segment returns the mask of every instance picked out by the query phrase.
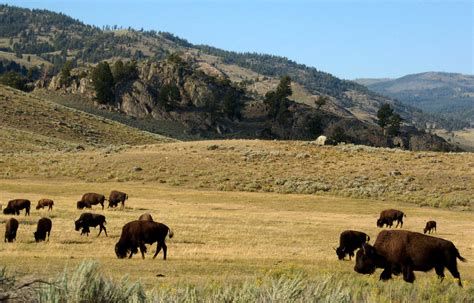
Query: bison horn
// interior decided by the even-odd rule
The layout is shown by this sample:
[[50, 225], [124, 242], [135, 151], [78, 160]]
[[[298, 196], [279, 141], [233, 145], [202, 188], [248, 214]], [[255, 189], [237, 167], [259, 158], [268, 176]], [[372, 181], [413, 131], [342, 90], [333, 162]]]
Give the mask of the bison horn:
[[337, 251], [336, 247], [333, 247], [334, 250]]

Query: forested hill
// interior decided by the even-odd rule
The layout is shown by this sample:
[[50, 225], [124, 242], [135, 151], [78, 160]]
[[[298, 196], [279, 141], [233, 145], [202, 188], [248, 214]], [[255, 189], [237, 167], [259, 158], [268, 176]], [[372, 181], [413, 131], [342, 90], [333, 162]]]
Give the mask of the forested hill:
[[[86, 82], [91, 80], [92, 67], [101, 62], [108, 61], [111, 65], [121, 60], [125, 62], [133, 60], [141, 70], [128, 82], [114, 82], [115, 103], [108, 104], [115, 110], [123, 111], [123, 104], [135, 104], [128, 97], [139, 100], [140, 111], [128, 109], [137, 115], [168, 120], [189, 125], [203, 124], [194, 118], [198, 112], [210, 130], [229, 134], [246, 133], [245, 137], [262, 136], [292, 139], [297, 138], [311, 138], [319, 134], [326, 134], [329, 129], [349, 132], [357, 125], [358, 133], [352, 134], [352, 141], [385, 146], [380, 139], [381, 130], [377, 124], [377, 112], [384, 103], [389, 103], [402, 118], [408, 134], [413, 134], [413, 125], [421, 129], [434, 119], [425, 115], [419, 110], [373, 92], [360, 84], [335, 77], [328, 73], [295, 62], [283, 57], [251, 53], [237, 53], [203, 45], [194, 45], [170, 33], [138, 30], [113, 26], [98, 27], [85, 24], [66, 15], [45, 10], [32, 10], [0, 4], [0, 53], [1, 67], [6, 79], [0, 78], [0, 82], [5, 84], [14, 83], [19, 88], [62, 90], [65, 83], [57, 77], [60, 71], [75, 69], [71, 76], [78, 81], [69, 82], [69, 77], [66, 82], [77, 86], [67, 88], [62, 94], [86, 89]], [[275, 118], [268, 120], [267, 106], [264, 101], [268, 93], [277, 88], [278, 83], [283, 76], [290, 76], [292, 81], [290, 94], [285, 102], [282, 113], [289, 111], [292, 115], [283, 120], [291, 125], [275, 124]], [[229, 97], [227, 103], [246, 101], [237, 116], [243, 115], [244, 121], [230, 121], [216, 125], [215, 107], [207, 105], [201, 108], [201, 101], [207, 99], [217, 101], [219, 110], [224, 107], [220, 85], [227, 91], [233, 91], [232, 87], [241, 89], [244, 95], [235, 100]], [[189, 100], [188, 105], [199, 106], [186, 108], [186, 104], [175, 110], [159, 108], [158, 98], [163, 94], [162, 86], [170, 84], [155, 80], [155, 75], [146, 75], [148, 70], [175, 81], [182, 100]], [[180, 67], [170, 65], [166, 58], [177, 54], [186, 63]], [[178, 97], [177, 90], [171, 86], [171, 94], [165, 98]], [[138, 95], [130, 94], [132, 90], [153, 93]], [[186, 66], [187, 75], [181, 74], [182, 66]], [[53, 86], [48, 84], [56, 76]], [[255, 129], [257, 121], [260, 126], [259, 131]], [[212, 94], [210, 99], [201, 94]], [[188, 83], [187, 87], [179, 86], [184, 82]], [[319, 106], [316, 100], [325, 100]], [[192, 91], [197, 95], [185, 95]], [[310, 117], [302, 113], [311, 113]], [[289, 134], [283, 130], [291, 130]], [[165, 70], [170, 73], [162, 74]]]
[[383, 79], [366, 85], [371, 89], [380, 93], [397, 99], [404, 103], [418, 107], [427, 112], [431, 113], [440, 114], [446, 117], [456, 119], [461, 125], [461, 123], [474, 125], [474, 76], [454, 73], [434, 72], [427, 72], [425, 73], [408, 75], [395, 79]]

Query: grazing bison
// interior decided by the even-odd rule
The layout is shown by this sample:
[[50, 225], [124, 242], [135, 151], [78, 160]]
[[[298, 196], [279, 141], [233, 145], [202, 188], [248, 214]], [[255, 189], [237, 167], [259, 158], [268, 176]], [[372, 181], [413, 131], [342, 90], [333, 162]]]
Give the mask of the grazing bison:
[[147, 250], [145, 244], [152, 244], [157, 241], [157, 248], [153, 257], [154, 259], [163, 247], [163, 259], [166, 260], [167, 251], [167, 247], [165, 243], [165, 239], [167, 235], [171, 238], [173, 237], [173, 233], [166, 225], [156, 222], [144, 221], [136, 220], [128, 223], [124, 225], [121, 236], [115, 247], [115, 251], [118, 258], [125, 258], [130, 250], [129, 258], [132, 258], [133, 253], [138, 253], [138, 249], [139, 247], [143, 259], [145, 258], [144, 254]]
[[392, 274], [398, 275], [402, 272], [404, 281], [412, 283], [415, 279], [414, 271], [421, 271], [426, 272], [434, 268], [439, 278], [444, 280], [444, 269], [445, 267], [450, 271], [454, 278], [458, 278], [458, 284], [462, 286], [460, 275], [457, 268], [457, 259], [466, 262], [452, 242], [443, 239], [408, 231], [385, 230], [380, 232], [373, 246], [366, 244], [356, 253], [356, 264], [354, 268], [355, 271], [362, 274], [371, 274], [375, 272], [376, 268], [384, 268], [379, 279], [384, 280], [392, 279]]
[[106, 220], [105, 216], [98, 214], [87, 213], [83, 213], [78, 220], [75, 221], [75, 230], [78, 231], [82, 228], [81, 236], [84, 232], [87, 236], [90, 232], [89, 227], [95, 227], [99, 226], [100, 230], [98, 235], [99, 237], [103, 229], [107, 237], [107, 233], [106, 229], [104, 225], [106, 224]]
[[48, 207], [48, 211], [49, 211], [53, 209], [54, 201], [50, 199], [40, 199], [36, 207], [37, 210], [42, 209], [45, 207]]
[[152, 218], [151, 214], [147, 213], [145, 213], [141, 215], [138, 220], [143, 221], [149, 221], [153, 222], [153, 218]]
[[25, 209], [25, 215], [30, 215], [30, 209], [31, 203], [29, 200], [23, 199], [15, 199], [9, 201], [6, 208], [3, 210], [4, 214], [20, 215], [20, 210]]
[[12, 241], [16, 239], [16, 236], [19, 224], [17, 220], [15, 218], [11, 218], [6, 221], [6, 225], [5, 236], [4, 242], [14, 242]]
[[37, 230], [34, 234], [35, 240], [36, 242], [45, 241], [46, 237], [46, 233], [48, 237], [48, 242], [49, 240], [50, 233], [52, 226], [52, 221], [48, 218], [40, 218], [37, 225]]
[[403, 226], [403, 217], [407, 216], [402, 212], [398, 210], [392, 209], [381, 211], [379, 219], [377, 221], [377, 226], [382, 228], [385, 224], [388, 227], [392, 227], [394, 221], [398, 221], [397, 222], [396, 228], [400, 224], [401, 229]]
[[338, 248], [334, 248], [339, 259], [339, 260], [343, 260], [347, 254], [349, 256], [349, 261], [354, 255], [354, 251], [370, 240], [370, 237], [366, 234], [362, 232], [350, 230], [346, 230], [341, 233], [340, 237], [339, 246]]
[[428, 221], [426, 224], [425, 228], [424, 229], [424, 234], [429, 233], [434, 229], [435, 232], [436, 230], [436, 222], [434, 221]]
[[83, 195], [80, 201], [78, 201], [77, 205], [79, 209], [80, 203], [78, 202], [83, 202], [84, 204], [81, 203], [82, 208], [86, 207], [87, 208], [91, 208], [92, 205], [96, 205], [99, 204], [103, 207], [101, 208], [104, 209], [104, 206], [105, 196], [100, 194], [94, 193], [87, 193]]
[[128, 195], [125, 193], [118, 191], [112, 191], [109, 196], [109, 203], [108, 207], [113, 207], [111, 208], [118, 206], [118, 203], [121, 203], [121, 207], [124, 208], [125, 206], [125, 202], [128, 198]]

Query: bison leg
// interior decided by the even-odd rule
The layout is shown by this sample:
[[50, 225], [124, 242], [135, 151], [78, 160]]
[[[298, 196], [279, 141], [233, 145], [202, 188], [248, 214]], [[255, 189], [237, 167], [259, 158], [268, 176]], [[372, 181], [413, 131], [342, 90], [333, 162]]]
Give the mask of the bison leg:
[[415, 276], [412, 268], [409, 264], [408, 266], [403, 267], [402, 272], [403, 270], [403, 277], [404, 281], [411, 283], [413, 283], [415, 279]]
[[[158, 254], [161, 250], [162, 246], [162, 245], [158, 240], [157, 244], [157, 248], [155, 253], [153, 257], [154, 260]], [[165, 253], [165, 248], [164, 251]]]
[[142, 254], [142, 259], [145, 259], [145, 257], [144, 253], [146, 252], [146, 248], [144, 244], [145, 243], [141, 243], [139, 249], [140, 247], [141, 256]]
[[166, 260], [167, 254], [167, 247], [165, 243], [165, 242], [162, 243], [164, 258], [162, 259]]
[[435, 266], [435, 271], [438, 276], [438, 277], [440, 280], [441, 283], [443, 281], [445, 276], [444, 271], [444, 266], [437, 266], [436, 268]]
[[447, 268], [450, 272], [454, 278], [458, 279], [458, 285], [461, 287], [463, 287], [461, 280], [459, 270], [458, 272], [457, 267], [456, 260], [453, 261], [455, 262], [449, 262], [452, 264], [449, 264], [446, 266]]
[[103, 229], [106, 236], [107, 237], [108, 237], [106, 229], [104, 225], [102, 224], [100, 224], [100, 230], [98, 235], [99, 237], [102, 231]]
[[392, 273], [390, 269], [390, 267], [389, 269], [388, 267], [384, 269], [381, 274], [379, 280], [383, 280], [384, 281], [388, 280], [392, 278]]

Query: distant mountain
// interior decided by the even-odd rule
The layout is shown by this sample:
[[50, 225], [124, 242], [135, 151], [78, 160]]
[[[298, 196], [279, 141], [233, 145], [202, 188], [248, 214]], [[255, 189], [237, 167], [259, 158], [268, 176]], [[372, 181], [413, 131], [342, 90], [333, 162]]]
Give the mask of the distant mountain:
[[409, 105], [415, 106], [429, 113], [440, 114], [445, 118], [454, 119], [461, 123], [468, 122], [474, 125], [474, 75], [467, 75], [455, 73], [433, 72], [425, 72], [427, 73], [414, 74], [395, 79], [359, 79], [355, 81], [368, 87], [368, 88], [381, 94], [389, 96], [402, 102]]
[[[384, 135], [377, 123], [376, 111], [385, 103], [389, 103], [404, 119], [403, 144], [404, 148], [431, 149], [432, 143], [425, 145], [421, 142], [436, 142], [436, 149], [450, 149], [440, 138], [432, 138], [420, 131], [432, 119], [417, 109], [371, 91], [364, 86], [352, 81], [343, 80], [329, 74], [282, 57], [252, 53], [239, 53], [223, 50], [205, 45], [194, 45], [185, 40], [168, 33], [153, 31], [140, 31], [107, 26], [103, 28], [87, 25], [66, 15], [44, 10], [32, 10], [0, 4], [0, 59], [6, 60], [3, 65], [7, 72], [19, 67], [7, 62], [9, 60], [28, 68], [28, 72], [20, 68], [30, 81], [36, 80], [35, 89], [47, 90], [69, 99], [68, 94], [84, 95], [88, 91], [89, 102], [94, 93], [89, 90], [91, 67], [105, 60], [112, 64], [120, 60], [137, 62], [138, 72], [135, 78], [114, 83], [115, 101], [104, 107], [112, 111], [118, 111], [138, 119], [170, 120], [185, 128], [185, 135], [202, 136], [206, 138], [219, 137], [229, 137], [293, 139], [313, 139], [319, 135], [346, 135], [345, 140], [356, 143], [383, 146], [401, 145]], [[264, 101], [266, 94], [277, 87], [280, 78], [288, 74], [293, 81], [288, 115], [279, 121], [269, 119]], [[67, 61], [71, 60], [75, 73], [69, 87], [62, 85], [58, 73]], [[225, 107], [236, 102], [242, 105], [240, 112], [230, 118], [223, 115]], [[163, 107], [163, 101], [175, 97], [173, 109]], [[315, 105], [315, 100], [322, 96], [326, 98], [326, 103], [320, 107]], [[168, 60], [173, 55], [177, 55], [174, 60]], [[40, 72], [29, 73], [32, 69]]]

